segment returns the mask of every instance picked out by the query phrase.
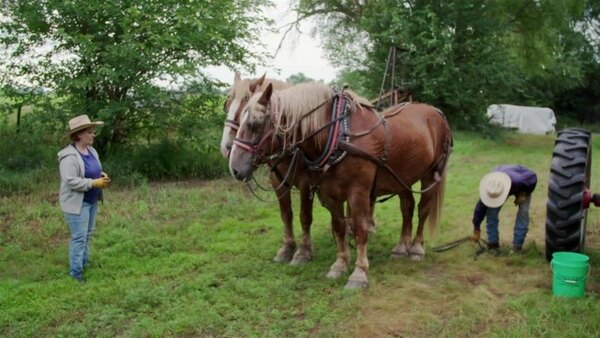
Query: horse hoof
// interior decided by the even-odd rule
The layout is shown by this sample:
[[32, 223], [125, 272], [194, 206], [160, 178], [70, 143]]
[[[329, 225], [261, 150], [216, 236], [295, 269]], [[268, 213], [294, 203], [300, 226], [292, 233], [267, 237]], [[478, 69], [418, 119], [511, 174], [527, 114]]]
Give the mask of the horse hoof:
[[340, 277], [345, 274], [346, 271], [330, 270], [326, 275], [326, 277], [332, 279], [336, 279]]
[[411, 254], [410, 257], [411, 260], [415, 262], [419, 262], [423, 260], [424, 259], [424, 255], [420, 254]]
[[306, 253], [299, 251], [298, 250], [292, 259], [289, 264], [293, 266], [301, 265], [309, 263], [312, 259], [310, 255]]
[[404, 258], [408, 256], [406, 253], [400, 253], [392, 252], [389, 257], [391, 259], [400, 259]]
[[425, 251], [423, 246], [421, 245], [423, 244], [414, 244], [409, 250], [409, 254], [412, 261], [418, 262], [423, 260], [425, 255]]
[[368, 287], [368, 281], [367, 272], [364, 270], [360, 268], [356, 267], [353, 272], [348, 279], [348, 281], [345, 287], [347, 289], [351, 289], [364, 288]]
[[391, 251], [390, 258], [397, 259], [404, 257], [407, 257], [409, 254], [407, 248], [407, 246], [402, 243], [403, 244], [397, 244]]
[[403, 246], [398, 246], [398, 245], [392, 249], [390, 256], [390, 258], [394, 259], [398, 259], [409, 256], [409, 254], [405, 247]]
[[294, 248], [295, 247], [281, 247], [276, 254], [273, 259], [274, 262], [279, 263], [285, 263], [290, 262], [293, 256]]
[[349, 280], [346, 285], [345, 288], [348, 289], [363, 289], [368, 287], [368, 281], [361, 281]]

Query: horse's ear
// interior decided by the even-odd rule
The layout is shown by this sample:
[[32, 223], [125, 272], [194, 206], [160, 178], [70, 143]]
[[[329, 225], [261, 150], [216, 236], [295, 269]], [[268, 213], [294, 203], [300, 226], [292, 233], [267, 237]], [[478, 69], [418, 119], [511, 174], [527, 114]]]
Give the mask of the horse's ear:
[[251, 82], [249, 86], [250, 91], [253, 93], [257, 92], [256, 88], [259, 86], [261, 86], [263, 84], [266, 77], [266, 72], [265, 72], [262, 77], [259, 78], [252, 81]]
[[263, 84], [266, 77], [266, 72], [257, 80], [259, 82], [257, 83], [261, 85]]
[[234, 77], [234, 82], [238, 82], [241, 81], [241, 77], [240, 73], [236, 71]]
[[258, 103], [264, 106], [266, 106], [270, 101], [273, 89], [272, 85], [273, 84], [269, 83], [262, 94], [258, 101]]

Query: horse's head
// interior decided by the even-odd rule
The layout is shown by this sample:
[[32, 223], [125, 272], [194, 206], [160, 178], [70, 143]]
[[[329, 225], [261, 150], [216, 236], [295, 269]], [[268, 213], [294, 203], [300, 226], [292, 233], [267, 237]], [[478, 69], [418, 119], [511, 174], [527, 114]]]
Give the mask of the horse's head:
[[265, 80], [266, 72], [261, 78], [250, 80], [241, 78], [240, 74], [236, 71], [234, 78], [234, 82], [228, 94], [227, 99], [224, 105], [224, 110], [227, 115], [221, 141], [220, 148], [222, 154], [224, 158], [227, 158], [231, 149], [233, 142], [233, 140], [239, 127], [240, 117], [241, 112], [258, 86], [262, 85]]
[[268, 84], [266, 88], [263, 92], [257, 92], [248, 102], [243, 110], [239, 127], [229, 155], [229, 165], [231, 173], [235, 179], [246, 181], [250, 179], [255, 168], [262, 160], [271, 144], [271, 140], [274, 130], [274, 126], [270, 117], [270, 103], [273, 90], [272, 84]]

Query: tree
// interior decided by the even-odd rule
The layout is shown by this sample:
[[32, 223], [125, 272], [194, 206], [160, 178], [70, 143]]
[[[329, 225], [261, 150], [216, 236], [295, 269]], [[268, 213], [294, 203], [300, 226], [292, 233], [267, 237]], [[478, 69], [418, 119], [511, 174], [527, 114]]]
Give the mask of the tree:
[[261, 7], [269, 4], [269, 0], [216, 1], [150, 0], [131, 1], [127, 0], [103, 1], [70, 0], [16, 0], [6, 3], [6, 18], [0, 21], [0, 40], [11, 54], [0, 62], [7, 65], [6, 71], [11, 76], [0, 76], [4, 79], [23, 79], [34, 86], [50, 88], [65, 100], [61, 103], [62, 119], [81, 113], [104, 120], [107, 126], [98, 141], [102, 145], [121, 143], [138, 132], [149, 129], [168, 130], [164, 123], [178, 108], [176, 96], [163, 89], [165, 83], [199, 81], [210, 87], [214, 85], [202, 72], [203, 67], [214, 65], [253, 68], [260, 56], [251, 45], [260, 32], [255, 26], [268, 20], [261, 17]]
[[0, 96], [3, 100], [0, 100], [0, 112], [9, 115], [16, 112], [16, 132], [19, 133], [21, 128], [22, 111], [25, 106], [34, 104], [43, 94], [43, 89], [39, 88], [14, 88], [10, 86], [5, 86], [0, 92]]
[[361, 81], [350, 85], [354, 88], [364, 88], [371, 97], [377, 94], [386, 68], [385, 60], [390, 47], [400, 47], [408, 52], [401, 54], [404, 68], [396, 72], [396, 83], [406, 82], [417, 99], [437, 105], [448, 115], [454, 125], [472, 128], [483, 126], [485, 121], [483, 113], [488, 104], [502, 102], [551, 105], [554, 93], [576, 86], [582, 77], [587, 63], [582, 61], [581, 52], [588, 43], [576, 26], [582, 20], [587, 0], [542, 0], [538, 1], [412, 0], [403, 1], [389, 0], [356, 1], [334, 0], [299, 0], [297, 10], [301, 19], [313, 16], [319, 18], [319, 32], [326, 41], [325, 46], [333, 64], [344, 68], [343, 78]]
[[308, 82], [312, 82], [315, 80], [314, 79], [307, 77], [304, 73], [300, 72], [301, 73], [294, 74], [289, 76], [286, 80], [287, 82], [295, 84], [303, 83]]

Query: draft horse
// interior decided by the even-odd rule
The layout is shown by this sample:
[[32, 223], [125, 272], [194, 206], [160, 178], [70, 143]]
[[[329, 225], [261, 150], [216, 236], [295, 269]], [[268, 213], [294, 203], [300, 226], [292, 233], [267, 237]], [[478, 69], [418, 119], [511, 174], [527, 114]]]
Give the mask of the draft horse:
[[[288, 262], [292, 265], [304, 264], [312, 260], [313, 250], [310, 231], [312, 221], [313, 203], [310, 197], [309, 181], [304, 167], [301, 162], [292, 163], [291, 159], [281, 159], [283, 160], [270, 162], [271, 171], [269, 176], [271, 185], [276, 193], [284, 229], [282, 244], [273, 259], [276, 262]], [[252, 95], [260, 85], [271, 84], [275, 90], [291, 87], [289, 83], [267, 78], [265, 73], [261, 78], [251, 79], [242, 79], [240, 74], [236, 71], [233, 84], [228, 93], [224, 107], [227, 117], [224, 126], [220, 147], [223, 157], [227, 159], [233, 143], [235, 135], [239, 127], [240, 115]], [[298, 188], [300, 195], [300, 220], [302, 228], [302, 238], [300, 244], [297, 248], [293, 227], [293, 215], [291, 195], [291, 185]]]
[[[437, 109], [427, 104], [403, 104], [389, 108], [380, 114], [372, 108], [362, 104], [360, 99], [351, 93], [336, 92], [320, 83], [299, 85], [275, 92], [270, 84], [265, 90], [254, 95], [247, 104], [230, 155], [229, 164], [232, 175], [239, 180], [248, 180], [255, 168], [268, 156], [287, 156], [300, 151], [308, 166], [312, 166], [311, 186], [315, 186], [321, 202], [331, 213], [337, 248], [337, 257], [326, 276], [334, 279], [346, 273], [350, 258], [344, 219], [343, 204], [347, 203], [353, 226], [357, 254], [354, 272], [348, 277], [347, 288], [367, 287], [369, 262], [367, 255], [368, 230], [374, 199], [380, 195], [395, 194], [400, 195], [403, 227], [399, 242], [392, 250], [392, 255], [409, 255], [418, 261], [425, 255], [423, 232], [424, 222], [428, 219], [432, 230], [439, 221], [446, 174], [446, 165], [452, 146], [451, 132], [445, 116]], [[411, 243], [412, 224], [415, 202], [411, 188], [417, 181], [421, 182], [421, 197], [418, 207], [418, 230]]]

